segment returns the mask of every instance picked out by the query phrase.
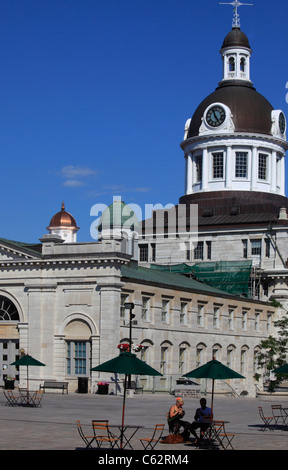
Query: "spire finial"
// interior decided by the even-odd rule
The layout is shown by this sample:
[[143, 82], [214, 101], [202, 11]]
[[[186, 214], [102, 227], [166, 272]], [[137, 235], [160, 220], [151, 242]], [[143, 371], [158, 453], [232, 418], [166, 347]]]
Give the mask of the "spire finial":
[[220, 2], [219, 4], [226, 5], [230, 5], [234, 7], [233, 10], [234, 13], [232, 23], [232, 28], [240, 28], [240, 16], [238, 13], [238, 7], [243, 6], [254, 6], [254, 4], [248, 3], [243, 3], [238, 0], [234, 0], [233, 2], [228, 3], [224, 3]]

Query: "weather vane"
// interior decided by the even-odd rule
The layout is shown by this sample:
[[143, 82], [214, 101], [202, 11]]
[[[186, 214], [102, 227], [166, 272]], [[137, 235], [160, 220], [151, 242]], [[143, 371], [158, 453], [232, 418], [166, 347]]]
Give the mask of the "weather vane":
[[235, 28], [240, 28], [240, 17], [238, 13], [238, 7], [243, 6], [254, 6], [254, 4], [248, 3], [243, 3], [237, 0], [232, 1], [234, 2], [226, 3], [220, 3], [218, 4], [227, 5], [231, 5], [235, 8], [233, 8], [234, 14], [232, 23], [232, 27]]

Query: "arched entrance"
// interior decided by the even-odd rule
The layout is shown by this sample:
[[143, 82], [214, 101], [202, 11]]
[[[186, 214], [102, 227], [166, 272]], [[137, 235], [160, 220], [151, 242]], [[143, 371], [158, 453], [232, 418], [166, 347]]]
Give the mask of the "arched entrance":
[[0, 386], [3, 386], [6, 378], [15, 378], [18, 382], [19, 378], [19, 372], [15, 367], [10, 365], [13, 362], [19, 358], [19, 338], [18, 323], [20, 319], [18, 310], [13, 301], [6, 296], [0, 295]]

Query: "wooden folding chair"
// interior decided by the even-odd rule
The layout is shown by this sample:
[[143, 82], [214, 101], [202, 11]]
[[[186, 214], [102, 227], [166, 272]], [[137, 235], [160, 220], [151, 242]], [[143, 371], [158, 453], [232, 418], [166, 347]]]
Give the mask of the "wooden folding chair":
[[263, 424], [261, 428], [261, 431], [265, 431], [267, 429], [274, 431], [274, 430], [270, 423], [274, 420], [274, 417], [272, 416], [265, 416], [262, 407], [258, 407], [260, 416], [263, 422]]
[[166, 424], [156, 424], [152, 435], [150, 438], [144, 438], [140, 439], [140, 441], [144, 448], [144, 450], [149, 449], [153, 450], [161, 438], [162, 436], [165, 425]]
[[18, 406], [20, 398], [21, 397], [14, 394], [13, 390], [8, 390], [7, 389], [6, 394], [4, 390], [4, 392], [6, 399], [7, 397], [7, 403], [5, 404], [12, 406]]
[[225, 422], [223, 421], [213, 421], [213, 437], [217, 440], [224, 450], [231, 448], [233, 451], [232, 440], [234, 439], [235, 435], [235, 434], [226, 431], [225, 426]]
[[37, 390], [30, 398], [29, 403], [33, 406], [35, 406], [42, 407], [41, 402], [41, 401], [43, 397], [43, 390]]
[[91, 445], [95, 438], [95, 436], [93, 435], [88, 435], [84, 434], [81, 424], [79, 420], [76, 421], [76, 422], [79, 434], [82, 439], [86, 445], [86, 449], [88, 448], [92, 448], [92, 446]]
[[282, 405], [271, 405], [272, 413], [274, 419], [275, 425], [278, 425], [279, 420], [282, 427], [285, 427], [285, 418], [283, 414], [282, 407]]
[[92, 427], [94, 434], [94, 439], [96, 443], [98, 448], [100, 448], [104, 443], [109, 444], [109, 448], [114, 448], [115, 444], [118, 448], [118, 442], [120, 438], [120, 437], [115, 436], [110, 430], [109, 425], [109, 421], [105, 420], [92, 420]]

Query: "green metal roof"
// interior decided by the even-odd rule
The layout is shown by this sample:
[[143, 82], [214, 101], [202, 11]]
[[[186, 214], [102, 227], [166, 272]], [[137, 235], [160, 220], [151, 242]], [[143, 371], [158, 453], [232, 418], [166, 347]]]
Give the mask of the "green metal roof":
[[126, 278], [131, 281], [140, 282], [149, 284], [160, 285], [164, 287], [175, 289], [181, 289], [189, 291], [196, 291], [205, 294], [215, 294], [219, 296], [230, 296], [235, 297], [221, 290], [203, 283], [194, 279], [189, 278], [182, 274], [177, 274], [168, 272], [160, 271], [154, 269], [137, 266], [134, 267], [123, 265], [121, 269], [122, 278]]
[[42, 254], [41, 251], [42, 251], [41, 244], [32, 243], [28, 243], [10, 240], [4, 238], [0, 238], [0, 244], [1, 242], [5, 245], [9, 245], [7, 246], [12, 247], [15, 249], [27, 251], [34, 255], [37, 254], [38, 256]]

